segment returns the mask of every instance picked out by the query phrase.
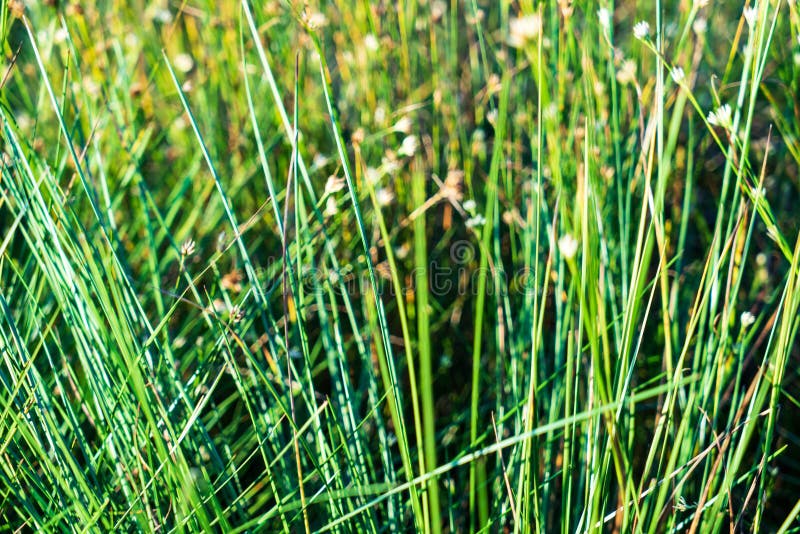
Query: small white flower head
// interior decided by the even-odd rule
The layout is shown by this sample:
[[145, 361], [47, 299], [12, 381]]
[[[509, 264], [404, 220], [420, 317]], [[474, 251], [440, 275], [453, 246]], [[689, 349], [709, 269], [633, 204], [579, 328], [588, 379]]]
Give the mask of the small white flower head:
[[578, 242], [572, 235], [568, 233], [559, 238], [558, 242], [558, 246], [559, 250], [565, 259], [569, 260], [575, 257], [578, 247]]
[[677, 66], [671, 70], [671, 76], [674, 81], [679, 84], [685, 79], [685, 72], [681, 67]]
[[393, 193], [390, 189], [386, 188], [381, 188], [376, 191], [376, 199], [379, 206], [384, 207], [390, 205], [393, 201], [395, 197]]
[[303, 13], [303, 17], [310, 30], [315, 30], [321, 28], [327, 24], [327, 17], [323, 13], [314, 11], [309, 13], [308, 11]]
[[377, 38], [374, 34], [370, 33], [364, 37], [364, 45], [367, 50], [371, 52], [377, 51], [379, 47], [379, 43]]
[[377, 169], [373, 167], [367, 167], [364, 174], [365, 178], [369, 183], [373, 185], [377, 184], [380, 180], [381, 176], [381, 172]]
[[623, 85], [635, 82], [636, 78], [636, 69], [637, 71], [636, 63], [632, 60], [628, 59], [623, 62], [616, 76], [618, 81]]
[[433, 22], [437, 22], [441, 20], [444, 16], [447, 10], [447, 4], [440, 0], [435, 0], [431, 5], [431, 18]]
[[173, 18], [172, 13], [167, 9], [158, 9], [153, 15], [153, 20], [154, 20], [162, 24], [167, 24], [172, 22]]
[[415, 154], [419, 147], [419, 141], [417, 137], [413, 135], [409, 135], [404, 138], [398, 152], [402, 156], [406, 156], [410, 157]]
[[644, 21], [640, 21], [634, 25], [633, 32], [634, 35], [637, 39], [642, 40], [648, 37], [650, 33], [650, 26], [648, 22]]
[[509, 35], [508, 44], [515, 48], [520, 48], [535, 40], [541, 31], [542, 25], [541, 17], [537, 14], [533, 14], [517, 18], [511, 19], [509, 26]]
[[767, 229], [767, 237], [776, 243], [781, 243], [781, 235], [776, 225], [774, 224], [770, 224]]
[[498, 115], [499, 113], [497, 109], [492, 109], [487, 113], [486, 117], [489, 123], [494, 127], [496, 126]]
[[399, 161], [395, 158], [394, 154], [390, 154], [390, 156], [383, 156], [382, 161], [381, 167], [383, 174], [391, 176], [395, 175], [402, 167]]
[[185, 241], [181, 246], [180, 251], [181, 256], [190, 256], [195, 253], [196, 245], [195, 241], [190, 238]]
[[184, 53], [179, 53], [175, 58], [173, 63], [177, 70], [183, 73], [187, 73], [192, 70], [194, 66], [194, 62], [191, 55]]
[[748, 25], [748, 27], [753, 28], [755, 24], [758, 12], [758, 9], [754, 3], [752, 6], [746, 7], [743, 11], [743, 15]]
[[412, 120], [407, 116], [403, 116], [393, 125], [392, 130], [396, 132], [402, 133], [407, 135], [411, 133], [412, 125], [413, 127]]
[[754, 323], [756, 319], [754, 315], [748, 311], [746, 311], [741, 314], [740, 319], [741, 324], [744, 329], [750, 326]]
[[468, 228], [474, 228], [482, 226], [486, 223], [486, 218], [482, 215], [478, 214], [469, 218], [465, 223]]
[[230, 311], [230, 318], [233, 323], [237, 323], [243, 320], [245, 315], [243, 309], [238, 305], [234, 305]]
[[324, 167], [328, 164], [329, 160], [326, 156], [318, 152], [313, 158], [311, 170], [316, 170], [320, 169]]
[[373, 120], [378, 125], [383, 125], [386, 120], [386, 108], [382, 105], [378, 105], [375, 110]]
[[59, 44], [65, 42], [69, 36], [68, 31], [64, 28], [58, 28], [55, 32], [53, 38], [54, 42]]
[[692, 25], [693, 31], [698, 35], [702, 35], [706, 33], [707, 27], [707, 19], [700, 17], [695, 20]]
[[331, 217], [335, 216], [338, 212], [338, 206], [335, 197], [329, 196], [326, 201], [326, 205], [323, 214], [326, 217]]
[[345, 179], [332, 175], [328, 177], [325, 187], [325, 194], [329, 195], [342, 190], [345, 186]]
[[732, 128], [732, 112], [729, 104], [724, 104], [708, 114], [707, 120], [709, 124], [727, 129]]
[[607, 8], [603, 7], [597, 11], [597, 17], [600, 24], [602, 28], [606, 31], [610, 29], [611, 21], [612, 17], [610, 12]]
[[463, 202], [463, 208], [467, 211], [471, 213], [473, 213], [477, 206], [475, 201], [473, 199], [469, 199]]

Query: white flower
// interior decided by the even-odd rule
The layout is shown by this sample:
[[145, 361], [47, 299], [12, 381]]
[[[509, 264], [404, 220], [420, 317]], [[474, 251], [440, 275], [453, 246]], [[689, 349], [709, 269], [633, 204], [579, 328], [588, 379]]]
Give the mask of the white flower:
[[471, 213], [476, 209], [476, 203], [473, 199], [469, 199], [463, 202], [463, 208], [467, 211]]
[[402, 142], [401, 146], [398, 151], [398, 154], [406, 156], [413, 156], [416, 152], [419, 147], [419, 142], [417, 137], [413, 135], [409, 135], [404, 138]]
[[180, 252], [182, 256], [188, 256], [192, 255], [195, 251], [196, 245], [195, 241], [191, 239], [188, 239], [181, 245]]
[[431, 3], [431, 18], [434, 23], [440, 21], [446, 12], [447, 6], [444, 1], [438, 0]]
[[578, 243], [576, 239], [570, 234], [564, 234], [558, 241], [558, 246], [559, 250], [564, 257], [568, 260], [573, 258], [577, 251], [578, 247]]
[[749, 6], [751, 7], [746, 7], [743, 11], [743, 15], [749, 27], [752, 28], [755, 24], [758, 11], [756, 5]]
[[508, 44], [513, 47], [519, 48], [532, 41], [537, 37], [541, 30], [542, 24], [541, 17], [537, 14], [511, 19], [509, 26], [509, 34]]
[[365, 36], [364, 41], [364, 45], [367, 50], [373, 52], [379, 49], [379, 44], [378, 40], [374, 34], [370, 33]]
[[493, 127], [496, 126], [496, 125], [497, 120], [499, 112], [496, 108], [491, 110], [487, 113], [486, 117], [488, 121]]
[[243, 320], [245, 315], [243, 308], [238, 305], [234, 305], [230, 311], [230, 318], [233, 323], [237, 323]]
[[393, 131], [403, 133], [407, 135], [410, 133], [413, 125], [411, 119], [407, 116], [402, 116], [392, 127]]
[[376, 124], [381, 125], [385, 122], [386, 118], [386, 109], [382, 105], [378, 105], [375, 110], [373, 118]]
[[153, 18], [154, 20], [163, 24], [167, 24], [172, 22], [173, 18], [172, 13], [167, 9], [159, 9], [154, 13]]
[[67, 40], [69, 36], [68, 31], [64, 28], [58, 28], [54, 34], [53, 39], [55, 43], [62, 43]]
[[684, 79], [685, 77], [685, 73], [684, 71], [681, 67], [677, 66], [672, 69], [671, 74], [672, 79], [677, 83], [681, 83]]
[[707, 27], [707, 22], [705, 18], [697, 18], [692, 25], [692, 28], [695, 33], [699, 35], [705, 34]]
[[328, 177], [325, 187], [325, 194], [331, 194], [337, 192], [341, 190], [345, 187], [345, 182], [344, 178], [340, 178], [334, 175]]
[[597, 13], [598, 20], [600, 24], [604, 30], [608, 30], [610, 28], [611, 20], [611, 14], [607, 8], [603, 7], [598, 10]]
[[648, 36], [650, 32], [650, 28], [649, 24], [645, 21], [640, 21], [634, 25], [633, 31], [634, 35], [637, 39], [642, 40]]
[[378, 205], [382, 207], [391, 204], [394, 199], [394, 195], [390, 189], [386, 188], [381, 188], [376, 191], [376, 198]]
[[393, 153], [391, 157], [383, 156], [381, 166], [383, 173], [392, 176], [398, 172], [402, 167], [400, 163], [395, 159]]
[[467, 228], [472, 228], [482, 226], [486, 223], [486, 218], [482, 215], [479, 214], [474, 216], [467, 219], [466, 224]]
[[754, 323], [756, 319], [753, 314], [748, 311], [746, 311], [741, 314], [740, 319], [741, 324], [743, 328], [747, 328]]
[[335, 216], [338, 212], [338, 206], [335, 197], [329, 196], [327, 199], [325, 208], [323, 213], [325, 217], [330, 217]]
[[324, 26], [327, 24], [327, 17], [323, 13], [319, 12], [310, 12], [312, 13], [305, 12], [304, 15], [305, 20], [311, 30], [315, 30]]
[[329, 160], [327, 157], [320, 153], [317, 153], [313, 158], [311, 170], [316, 170], [320, 169], [328, 164]]
[[623, 84], [633, 83], [636, 78], [636, 63], [632, 60], [624, 60], [622, 65], [616, 76], [619, 83]]
[[710, 112], [707, 118], [708, 123], [714, 126], [718, 126], [727, 129], [732, 126], [732, 112], [730, 107], [727, 103], [719, 107], [714, 111]]
[[175, 58], [173, 63], [177, 69], [181, 72], [185, 73], [190, 72], [194, 65], [194, 62], [190, 54], [183, 53], [179, 53]]
[[772, 240], [777, 243], [781, 243], [781, 235], [776, 225], [774, 224], [770, 224], [767, 229], [767, 236]]
[[381, 177], [381, 172], [377, 169], [373, 167], [367, 167], [364, 174], [365, 178], [369, 183], [373, 185], [377, 184]]

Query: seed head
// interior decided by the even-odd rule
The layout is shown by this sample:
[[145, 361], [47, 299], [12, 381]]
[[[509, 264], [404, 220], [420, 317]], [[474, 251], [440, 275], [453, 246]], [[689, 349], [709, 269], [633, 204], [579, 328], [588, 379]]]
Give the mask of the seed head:
[[241, 322], [244, 318], [244, 310], [238, 305], [234, 305], [230, 311], [230, 318], [233, 323], [237, 323]]
[[194, 254], [196, 247], [195, 241], [190, 238], [182, 244], [180, 250], [181, 256], [190, 256]]
[[611, 13], [607, 8], [603, 7], [598, 10], [597, 13], [598, 20], [601, 26], [605, 30], [609, 30], [611, 23]]
[[749, 6], [751, 7], [746, 7], [743, 11], [743, 15], [749, 27], [752, 28], [754, 27], [756, 20], [758, 11], [756, 5]]
[[394, 195], [390, 189], [386, 188], [381, 188], [376, 191], [376, 198], [378, 205], [382, 207], [390, 205], [394, 199]]
[[473, 228], [483, 226], [486, 222], [485, 216], [478, 214], [466, 220], [466, 226], [469, 228]]
[[401, 146], [398, 151], [398, 154], [410, 157], [414, 155], [419, 147], [419, 142], [417, 137], [413, 135], [409, 135], [404, 138], [402, 142]]
[[341, 178], [334, 175], [329, 176], [325, 186], [325, 193], [329, 195], [333, 193], [337, 192], [341, 190], [345, 187], [345, 182], [344, 178]]
[[541, 31], [542, 24], [541, 17], [537, 14], [511, 19], [509, 26], [509, 35], [508, 44], [515, 48], [521, 48], [528, 43], [534, 41]]
[[407, 135], [410, 134], [413, 125], [411, 119], [407, 116], [403, 116], [394, 124], [392, 129], [396, 132], [399, 132]]
[[650, 27], [648, 22], [644, 21], [640, 21], [634, 25], [633, 32], [635, 37], [640, 40], [643, 40], [649, 36], [650, 31]]
[[564, 257], [564, 258], [568, 260], [574, 258], [577, 252], [578, 246], [578, 241], [569, 233], [562, 236], [558, 241], [558, 246], [559, 250]]
[[723, 104], [710, 113], [707, 118], [709, 124], [727, 129], [732, 128], [732, 113], [730, 105], [727, 104]]

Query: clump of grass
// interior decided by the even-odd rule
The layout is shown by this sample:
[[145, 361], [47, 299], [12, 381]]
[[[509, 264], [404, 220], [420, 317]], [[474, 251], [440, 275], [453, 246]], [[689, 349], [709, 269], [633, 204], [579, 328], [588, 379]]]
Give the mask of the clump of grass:
[[200, 2], [6, 4], [0, 17], [6, 63], [1, 84], [0, 275], [0, 522], [10, 530], [294, 531], [796, 531], [800, 512], [796, 431], [800, 263], [798, 86], [800, 17], [795, 2], [520, 2], [292, 3]]

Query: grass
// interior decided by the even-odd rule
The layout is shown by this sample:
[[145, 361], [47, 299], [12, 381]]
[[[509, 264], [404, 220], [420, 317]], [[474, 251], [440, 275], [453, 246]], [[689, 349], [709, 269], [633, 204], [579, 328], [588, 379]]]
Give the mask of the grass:
[[795, 1], [728, 2], [567, 0], [301, 4], [275, 1], [131, 1], [7, 3], [0, 18], [5, 60], [0, 92], [3, 164], [0, 191], [0, 527], [3, 531], [446, 532], [692, 532], [800, 530], [799, 395], [800, 201], [800, 12]]

